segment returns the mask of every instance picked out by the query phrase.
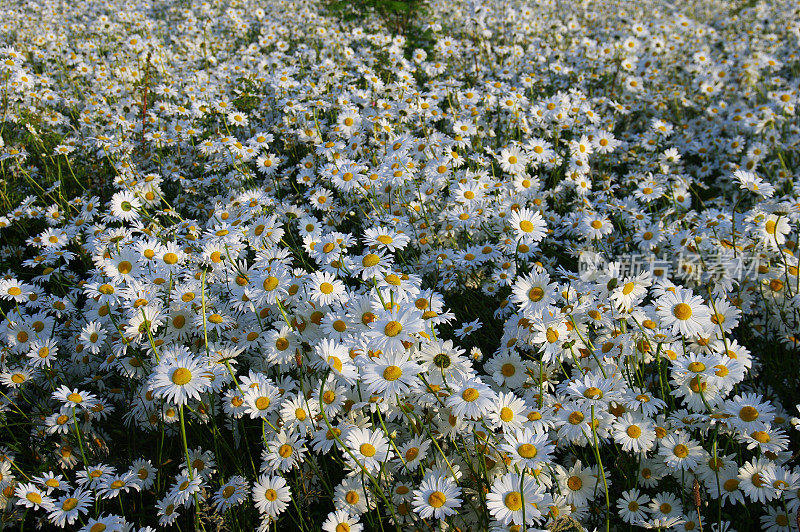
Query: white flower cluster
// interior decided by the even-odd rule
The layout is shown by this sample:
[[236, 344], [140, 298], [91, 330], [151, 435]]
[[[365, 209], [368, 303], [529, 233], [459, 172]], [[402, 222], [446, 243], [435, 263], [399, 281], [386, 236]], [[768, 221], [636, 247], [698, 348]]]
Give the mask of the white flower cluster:
[[96, 532], [156, 527], [325, 530], [540, 530], [573, 527], [796, 531], [800, 505], [797, 418], [800, 333], [800, 185], [799, 181], [800, 11], [796, 2], [697, 0], [669, 3], [656, 0], [561, 2], [431, 0], [417, 31], [398, 36], [374, 18], [348, 22], [305, 0], [197, 2], [103, 0], [72, 3], [48, 0], [0, 7], [0, 205], [0, 428], [0, 505], [3, 523], [32, 528], [36, 524]]

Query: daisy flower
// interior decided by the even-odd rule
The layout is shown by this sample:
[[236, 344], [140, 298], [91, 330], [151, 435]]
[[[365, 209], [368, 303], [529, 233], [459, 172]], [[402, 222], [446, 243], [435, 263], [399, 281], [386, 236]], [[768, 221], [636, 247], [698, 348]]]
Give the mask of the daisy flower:
[[89, 410], [98, 405], [98, 400], [94, 395], [87, 392], [83, 392], [76, 388], [70, 388], [62, 384], [56, 391], [52, 393], [52, 397], [63, 404], [66, 408], [81, 408], [87, 410]]
[[617, 506], [620, 517], [628, 524], [633, 524], [646, 519], [648, 515], [646, 511], [646, 504], [651, 500], [647, 495], [642, 495], [637, 488], [622, 492], [620, 499], [617, 502]]
[[358, 476], [345, 478], [334, 490], [334, 507], [347, 512], [351, 515], [360, 515], [366, 512], [375, 506], [375, 498], [368, 494]]
[[533, 318], [538, 317], [555, 302], [556, 285], [550, 282], [550, 277], [546, 272], [536, 273], [534, 272], [522, 277], [518, 277], [513, 285], [511, 298], [513, 302], [517, 304], [525, 315]]
[[298, 436], [282, 431], [277, 434], [276, 438], [270, 441], [262, 454], [262, 458], [264, 462], [262, 469], [272, 473], [289, 471], [295, 467], [303, 461], [303, 457], [307, 449], [300, 441]]
[[775, 407], [767, 401], [763, 400], [762, 396], [754, 393], [744, 393], [726, 401], [723, 406], [723, 411], [730, 416], [726, 421], [741, 431], [748, 434], [754, 431], [759, 430], [766, 424], [770, 424], [773, 420], [775, 416]]
[[138, 211], [142, 206], [141, 201], [130, 191], [121, 191], [114, 194], [111, 199], [110, 212], [112, 216], [121, 221], [132, 221], [138, 218]]
[[700, 461], [703, 459], [705, 452], [702, 447], [689, 437], [684, 431], [666, 436], [659, 444], [659, 455], [663, 458], [665, 463], [670, 469], [677, 470], [687, 470], [696, 468]]
[[311, 300], [321, 305], [330, 305], [334, 303], [343, 301], [346, 297], [346, 286], [331, 273], [327, 272], [318, 271], [310, 275], [308, 279], [307, 290], [309, 290]]
[[736, 170], [733, 175], [733, 176], [739, 183], [741, 189], [750, 191], [765, 199], [769, 199], [774, 195], [775, 187], [758, 176], [754, 173], [742, 170]]
[[753, 503], [764, 503], [778, 497], [778, 491], [766, 480], [773, 474], [772, 470], [777, 466], [766, 458], [753, 458], [740, 467], [738, 473], [738, 478], [739, 482], [738, 487]]
[[552, 454], [555, 448], [549, 441], [547, 434], [538, 434], [527, 428], [512, 432], [514, 433], [505, 433], [505, 442], [499, 447], [502, 451], [506, 452], [515, 465], [518, 465], [524, 468], [537, 469], [544, 463], [549, 463], [552, 459]]
[[408, 354], [404, 352], [381, 353], [377, 358], [370, 358], [361, 365], [361, 375], [371, 394], [381, 395], [385, 398], [393, 398], [398, 395], [403, 396], [411, 390], [417, 380], [417, 375], [422, 372], [423, 368], [409, 358]]
[[470, 379], [464, 382], [456, 389], [454, 393], [447, 398], [446, 405], [453, 409], [453, 414], [459, 417], [469, 419], [478, 419], [483, 415], [489, 412], [497, 398], [496, 394], [490, 387], [479, 380]]
[[546, 236], [547, 230], [547, 224], [539, 212], [523, 207], [511, 213], [509, 222], [514, 231], [514, 236], [517, 242], [527, 244], [539, 242]]
[[461, 504], [461, 490], [451, 477], [440, 477], [434, 473], [428, 473], [423, 480], [419, 488], [413, 491], [413, 508], [424, 520], [432, 517], [436, 519], [443, 519], [456, 513], [457, 509]]
[[223, 513], [229, 509], [239, 505], [247, 499], [248, 495], [248, 485], [247, 481], [244, 477], [236, 475], [232, 477], [219, 488], [212, 498], [212, 502], [215, 506], [216, 511]]
[[504, 525], [535, 525], [543, 521], [543, 516], [540, 509], [549, 506], [552, 501], [532, 476], [525, 476], [524, 479], [515, 473], [507, 473], [498, 477], [493, 483], [487, 496], [487, 508], [492, 516]]
[[173, 356], [162, 355], [161, 361], [154, 369], [149, 381], [148, 389], [152, 391], [157, 397], [161, 397], [170, 402], [180, 405], [186, 404], [189, 399], [199, 399], [211, 385], [210, 374], [204, 363], [188, 352], [178, 352]]
[[502, 149], [498, 158], [498, 162], [499, 162], [503, 171], [512, 174], [518, 174], [524, 171], [527, 164], [527, 157], [518, 146], [513, 146]]
[[358, 516], [351, 516], [348, 512], [341, 510], [336, 510], [330, 513], [329, 513], [322, 525], [322, 530], [325, 532], [362, 532], [363, 526], [359, 521]]
[[409, 237], [402, 233], [382, 226], [377, 227], [371, 227], [367, 229], [364, 234], [364, 241], [367, 246], [375, 246], [379, 249], [383, 249], [392, 252], [403, 249], [410, 241]]
[[32, 483], [20, 483], [14, 490], [14, 494], [18, 499], [17, 504], [30, 508], [37, 509], [41, 508], [48, 509], [52, 507], [55, 502], [39, 488]]
[[585, 468], [579, 459], [573, 466], [568, 469], [560, 465], [556, 464], [556, 480], [561, 488], [561, 492], [566, 498], [567, 502], [579, 507], [586, 505], [588, 501], [594, 498], [597, 492], [596, 488], [603, 483], [601, 477], [597, 472], [597, 468], [593, 466]]
[[365, 333], [370, 339], [375, 349], [379, 349], [387, 353], [402, 352], [407, 348], [403, 343], [416, 342], [414, 335], [424, 330], [424, 323], [420, 317], [420, 311], [414, 307], [405, 307], [395, 311], [382, 313], [378, 319], [372, 323], [370, 329]]
[[656, 311], [663, 327], [670, 329], [673, 334], [679, 334], [689, 337], [706, 334], [711, 326], [710, 318], [711, 314], [710, 310], [703, 302], [702, 298], [693, 294], [691, 290], [677, 287], [674, 291], [668, 291], [656, 301]]
[[524, 423], [529, 420], [526, 418], [528, 408], [526, 406], [524, 401], [512, 393], [503, 393], [501, 392], [487, 416], [493, 426], [501, 429], [502, 432], [513, 431], [522, 428]]
[[275, 518], [287, 508], [291, 499], [291, 491], [284, 478], [279, 476], [271, 477], [267, 475], [262, 475], [254, 484], [252, 490], [252, 497], [254, 504], [260, 513], [270, 517]]
[[635, 416], [630, 413], [625, 413], [614, 421], [613, 428], [613, 436], [615, 441], [622, 446], [623, 450], [638, 453], [643, 453], [649, 451], [653, 446], [655, 439], [655, 430], [651, 421], [645, 417]]
[[71, 493], [66, 494], [60, 497], [53, 502], [48, 510], [48, 518], [50, 522], [62, 528], [75, 522], [81, 514], [86, 514], [92, 499], [92, 494], [87, 490], [79, 489]]
[[374, 431], [367, 428], [353, 428], [348, 431], [344, 442], [350, 451], [346, 457], [347, 461], [354, 470], [361, 471], [362, 467], [372, 474], [376, 474], [381, 469], [389, 454], [389, 445], [388, 441], [380, 431]]

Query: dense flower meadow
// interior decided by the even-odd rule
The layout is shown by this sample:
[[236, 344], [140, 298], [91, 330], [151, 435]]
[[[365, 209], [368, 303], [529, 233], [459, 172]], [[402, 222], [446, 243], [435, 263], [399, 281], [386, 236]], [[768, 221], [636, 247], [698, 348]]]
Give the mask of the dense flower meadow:
[[0, 528], [123, 531], [160, 529], [358, 532], [376, 530], [562, 530], [791, 531], [800, 519], [800, 276], [800, 121], [800, 5], [795, 1], [504, 1], [432, 0], [417, 30], [399, 33], [375, 16], [345, 20], [314, 1], [43, 0], [0, 4]]

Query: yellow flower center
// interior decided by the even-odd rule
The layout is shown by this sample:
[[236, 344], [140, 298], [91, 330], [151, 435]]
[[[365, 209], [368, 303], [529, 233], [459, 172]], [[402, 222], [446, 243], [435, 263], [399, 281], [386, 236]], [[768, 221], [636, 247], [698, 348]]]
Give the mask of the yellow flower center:
[[403, 328], [402, 324], [397, 321], [389, 321], [384, 328], [384, 334], [389, 337], [395, 337], [400, 334]]
[[673, 307], [672, 312], [675, 317], [676, 318], [683, 321], [688, 320], [692, 315], [692, 309], [688, 304], [684, 303], [678, 303]]
[[446, 496], [442, 492], [438, 491], [433, 491], [428, 498], [428, 501], [431, 506], [435, 508], [439, 508], [443, 506], [446, 502]]
[[284, 445], [281, 445], [278, 452], [279, 454], [282, 458], [286, 458], [290, 457], [293, 453], [293, 448], [292, 446], [287, 444], [282, 444]]
[[172, 382], [177, 385], [182, 386], [188, 383], [192, 378], [192, 374], [190, 370], [186, 368], [176, 368], [171, 377]]
[[402, 370], [399, 366], [391, 365], [386, 367], [383, 373], [383, 378], [388, 381], [394, 381], [398, 379], [402, 376]]
[[522, 498], [520, 492], [512, 491], [507, 494], [504, 499], [504, 503], [507, 508], [512, 511], [519, 511], [522, 507]]
[[640, 437], [642, 432], [640, 428], [638, 426], [634, 425], [629, 425], [626, 430], [626, 434], [630, 437], [636, 439]]
[[479, 392], [475, 388], [469, 387], [462, 392], [462, 399], [467, 402], [473, 402], [479, 398]]
[[376, 448], [372, 445], [369, 443], [368, 443], [361, 444], [360, 449], [361, 454], [367, 457], [373, 457], [376, 453]]
[[748, 405], [741, 408], [739, 413], [739, 417], [746, 422], [753, 422], [759, 417], [759, 413], [756, 408]]
[[682, 444], [677, 444], [673, 449], [673, 453], [676, 457], [680, 458], [684, 458], [688, 456], [689, 452], [689, 450], [687, 446]]
[[538, 454], [538, 450], [535, 446], [531, 444], [526, 443], [521, 445], [517, 448], [518, 454], [522, 457], [528, 459], [534, 458]]

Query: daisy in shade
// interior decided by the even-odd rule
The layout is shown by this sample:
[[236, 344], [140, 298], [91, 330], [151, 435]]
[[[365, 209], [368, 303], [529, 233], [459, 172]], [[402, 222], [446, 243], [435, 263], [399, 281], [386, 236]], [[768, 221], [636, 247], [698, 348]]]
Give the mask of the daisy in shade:
[[351, 517], [348, 512], [341, 510], [337, 510], [328, 514], [328, 516], [322, 525], [322, 530], [325, 532], [362, 532], [363, 526], [356, 515]]
[[200, 399], [201, 395], [211, 386], [210, 373], [203, 363], [190, 353], [187, 349], [173, 356], [163, 355], [150, 378], [148, 389], [158, 397], [163, 398], [172, 403], [183, 405], [187, 403], [189, 399]]
[[159, 525], [164, 526], [168, 526], [175, 522], [180, 515], [177, 511], [177, 506], [173, 499], [169, 496], [167, 496], [157, 501], [156, 506], [159, 518]]
[[360, 515], [375, 507], [375, 497], [368, 495], [358, 476], [346, 478], [334, 489], [334, 507], [346, 511], [351, 515]]
[[672, 334], [680, 334], [687, 337], [705, 335], [712, 325], [710, 319], [711, 313], [708, 307], [703, 303], [703, 299], [699, 296], [694, 295], [692, 291], [684, 288], [675, 288], [674, 291], [666, 291], [656, 302], [656, 311], [662, 326], [671, 330]]
[[68, 524], [74, 523], [78, 518], [80, 514], [87, 514], [89, 505], [92, 500], [92, 494], [87, 490], [79, 489], [71, 493], [66, 494], [54, 501], [49, 509], [48, 517], [51, 523], [59, 527], [63, 528]]
[[479, 380], [471, 379], [464, 382], [446, 401], [446, 405], [453, 409], [453, 414], [459, 417], [469, 419], [478, 419], [483, 415], [490, 411], [497, 398], [496, 394], [490, 387]]
[[546, 235], [547, 231], [547, 224], [539, 212], [524, 207], [518, 209], [510, 215], [509, 222], [514, 231], [515, 239], [520, 243], [530, 244], [541, 241]]
[[220, 487], [213, 497], [212, 501], [218, 512], [224, 512], [233, 507], [237, 506], [246, 500], [248, 493], [248, 486], [247, 481], [244, 477], [236, 475], [232, 477]]
[[739, 469], [738, 474], [739, 485], [738, 486], [753, 503], [764, 503], [778, 496], [778, 492], [771, 484], [767, 482], [767, 478], [774, 474], [772, 470], [776, 467], [774, 463], [763, 457], [761, 458], [754, 458], [747, 462]]
[[683, 508], [680, 499], [673, 494], [665, 491], [654, 496], [648, 506], [654, 519], [662, 518], [661, 519], [675, 518], [681, 516], [683, 512]]
[[493, 517], [504, 525], [534, 525], [539, 523], [544, 519], [539, 508], [546, 508], [552, 504], [552, 498], [544, 492], [544, 488], [531, 476], [526, 476], [523, 481], [517, 473], [508, 473], [497, 478], [493, 483], [487, 497], [487, 508]]
[[647, 519], [646, 504], [651, 500], [647, 495], [642, 495], [638, 489], [634, 489], [622, 492], [620, 499], [616, 502], [620, 517], [627, 523], [631, 524]]
[[62, 384], [52, 395], [53, 398], [63, 403], [66, 408], [82, 408], [88, 410], [98, 405], [98, 401], [96, 397], [90, 393], [81, 391], [76, 388], [72, 389]]
[[418, 489], [414, 490], [413, 508], [424, 520], [432, 517], [436, 519], [442, 519], [455, 514], [462, 501], [460, 500], [461, 490], [451, 477], [441, 477], [432, 472], [426, 475]]
[[602, 481], [601, 477], [597, 472], [597, 468], [593, 466], [585, 468], [579, 459], [571, 468], [567, 469], [560, 465], [556, 464], [556, 478], [561, 488], [561, 492], [566, 498], [567, 502], [576, 506], [583, 506], [596, 495], [598, 486], [602, 485]]
[[409, 358], [407, 352], [393, 352], [391, 353], [383, 353], [376, 358], [361, 357], [365, 361], [361, 368], [362, 378], [367, 385], [370, 393], [380, 395], [386, 398], [393, 398], [398, 395], [403, 395], [409, 392], [417, 378], [418, 374], [422, 372], [423, 368]]
[[286, 509], [291, 499], [291, 491], [284, 478], [279, 476], [271, 477], [267, 475], [262, 475], [254, 484], [252, 491], [253, 502], [260, 513], [273, 518], [276, 517]]
[[81, 532], [121, 532], [128, 529], [129, 527], [126, 523], [124, 518], [114, 515], [110, 515], [108, 516], [100, 516], [97, 518], [89, 518], [85, 526], [79, 530]]
[[298, 436], [282, 431], [269, 444], [264, 450], [262, 454], [262, 458], [266, 467], [272, 472], [285, 472], [290, 470], [303, 461], [303, 457], [307, 449], [299, 440]]
[[14, 494], [18, 499], [17, 504], [30, 508], [37, 509], [42, 508], [49, 509], [53, 504], [53, 500], [45, 494], [43, 490], [31, 483], [24, 483], [16, 486]]

